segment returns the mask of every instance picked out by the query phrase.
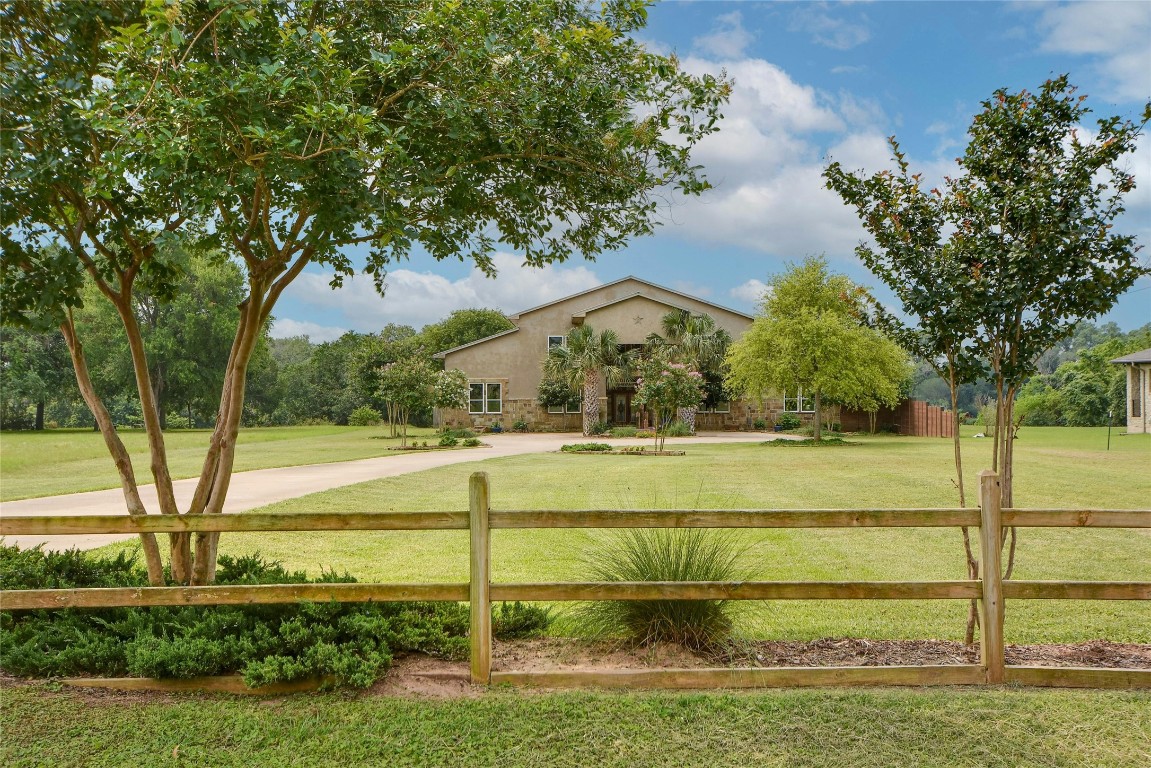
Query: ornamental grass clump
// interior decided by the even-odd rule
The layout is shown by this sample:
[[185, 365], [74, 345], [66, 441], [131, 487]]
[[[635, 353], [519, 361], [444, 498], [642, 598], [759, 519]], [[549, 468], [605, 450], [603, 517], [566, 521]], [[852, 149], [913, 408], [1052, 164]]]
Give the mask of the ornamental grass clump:
[[[712, 581], [745, 581], [749, 575], [741, 563], [745, 547], [732, 532], [691, 529], [625, 529], [593, 545], [584, 556], [585, 576], [588, 580], [610, 582]], [[593, 636], [618, 637], [643, 645], [664, 642], [676, 643], [694, 650], [714, 649], [731, 637], [739, 604], [736, 600], [694, 600], [595, 601], [580, 606], [575, 613], [576, 626]]]

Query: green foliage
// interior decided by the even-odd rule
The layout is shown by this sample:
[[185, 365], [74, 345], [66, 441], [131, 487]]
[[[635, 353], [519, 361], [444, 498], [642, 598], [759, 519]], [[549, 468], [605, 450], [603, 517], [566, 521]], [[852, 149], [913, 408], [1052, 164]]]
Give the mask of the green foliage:
[[540, 637], [546, 633], [554, 618], [550, 606], [542, 606], [517, 601], [513, 603], [504, 602], [492, 606], [492, 633], [501, 639], [520, 639]]
[[439, 438], [438, 445], [441, 447], [456, 447], [459, 443], [459, 439], [450, 435], [444, 435]]
[[599, 436], [610, 434], [612, 427], [611, 422], [604, 420], [599, 420], [592, 423], [589, 429], [588, 435]]
[[768, 422], [762, 418], [758, 418], [753, 421], [753, 428], [756, 430], [766, 430], [768, 426]]
[[419, 342], [432, 354], [464, 345], [516, 327], [499, 310], [474, 308], [455, 310], [445, 319], [424, 326], [419, 333]]
[[682, 363], [702, 374], [703, 404], [714, 407], [717, 403], [729, 401], [732, 397], [723, 384], [723, 361], [732, 341], [730, 334], [715, 323], [714, 318], [707, 314], [694, 314], [684, 310], [674, 310], [661, 317], [662, 334], [651, 334], [646, 341], [650, 350], [666, 350], [671, 361]]
[[462, 444], [465, 447], [478, 447], [481, 445], [481, 441], [475, 437], [470, 437], [463, 439]]
[[639, 430], [633, 426], [620, 426], [618, 427], [614, 427], [609, 431], [612, 438], [635, 438]]
[[449, 436], [461, 439], [469, 439], [474, 438], [476, 434], [473, 430], [465, 428], [454, 429], [450, 428], [445, 428], [439, 433], [444, 436]]
[[900, 397], [900, 387], [910, 371], [906, 353], [881, 333], [865, 325], [867, 293], [843, 276], [829, 273], [825, 259], [812, 257], [771, 279], [771, 291], [766, 297], [762, 311], [750, 328], [729, 350], [727, 384], [734, 390], [760, 395], [801, 390], [813, 396], [818, 440], [823, 400], [871, 411], [881, 405], [894, 405]]
[[794, 413], [785, 412], [780, 414], [776, 421], [776, 425], [785, 430], [799, 429], [802, 425], [802, 420]]
[[860, 445], [860, 443], [846, 441], [842, 437], [834, 436], [824, 437], [818, 441], [813, 439], [791, 440], [786, 440], [782, 439], [765, 441], [761, 445], [773, 447], [808, 447], [813, 448], [856, 445]]
[[[687, 581], [741, 581], [747, 577], [740, 563], [744, 548], [731, 532], [696, 529], [625, 529], [598, 542], [584, 556], [586, 580], [614, 582]], [[596, 601], [581, 605], [576, 613], [577, 626], [591, 635], [620, 636], [640, 644], [671, 642], [695, 649], [715, 648], [729, 638], [734, 626], [736, 602], [719, 600], [643, 600], [639, 601]]]
[[529, 426], [527, 422], [521, 419], [514, 421], [512, 427], [512, 431], [518, 432], [525, 433], [529, 431]]
[[375, 426], [380, 423], [382, 416], [378, 410], [369, 406], [361, 406], [352, 411], [348, 419], [349, 426]]
[[379, 396], [387, 403], [390, 420], [401, 427], [401, 447], [406, 447], [407, 427], [412, 413], [436, 407], [445, 408], [467, 408], [468, 382], [465, 374], [458, 370], [440, 371], [427, 356], [417, 354], [383, 366], [378, 372]]
[[[467, 608], [457, 604], [415, 603], [352, 604], [304, 603], [295, 605], [136, 608], [0, 612], [0, 665], [10, 674], [39, 677], [84, 674], [187, 678], [240, 672], [250, 686], [331, 675], [336, 686], [368, 687], [386, 671], [394, 653], [419, 651], [456, 659], [467, 655]], [[0, 586], [9, 589], [145, 586], [148, 576], [130, 557], [98, 558], [75, 550], [58, 554], [0, 546]], [[219, 557], [218, 583], [240, 585], [309, 583], [303, 572], [288, 572], [278, 564], [253, 556]], [[348, 574], [323, 573], [318, 582], [355, 582]]]
[[[682, 421], [673, 421], [662, 430], [662, 434], [666, 437], [688, 437], [692, 435], [690, 427]], [[662, 443], [659, 448], [662, 449]]]
[[561, 452], [600, 452], [611, 451], [613, 447], [609, 444], [603, 443], [587, 442], [589, 443], [566, 444], [561, 447]]

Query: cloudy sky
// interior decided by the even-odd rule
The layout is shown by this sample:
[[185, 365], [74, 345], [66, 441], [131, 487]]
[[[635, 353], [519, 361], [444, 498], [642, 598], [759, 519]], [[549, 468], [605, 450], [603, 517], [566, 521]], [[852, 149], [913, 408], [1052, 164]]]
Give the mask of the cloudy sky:
[[[651, 49], [677, 53], [686, 68], [695, 73], [726, 71], [736, 85], [720, 131], [700, 145], [694, 159], [705, 166], [715, 190], [665, 209], [658, 233], [592, 262], [574, 262], [537, 269], [525, 268], [513, 252], [498, 254], [499, 277], [491, 280], [462, 263], [440, 263], [420, 254], [389, 273], [386, 299], [377, 295], [370, 279], [358, 277], [334, 292], [322, 267], [303, 274], [279, 302], [273, 336], [308, 335], [315, 341], [331, 340], [347, 330], [373, 332], [390, 322], [420, 327], [462, 307], [494, 307], [510, 313], [632, 274], [743, 311], [753, 311], [767, 277], [809, 254], [825, 254], [835, 269], [868, 286], [877, 283], [854, 257], [853, 248], [864, 235], [854, 213], [823, 187], [820, 173], [831, 158], [851, 168], [877, 170], [889, 164], [885, 137], [895, 134], [915, 167], [934, 180], [954, 169], [971, 118], [996, 88], [1036, 89], [1050, 76], [1068, 72], [1097, 115], [1138, 116], [1151, 91], [1151, 3], [943, 2], [669, 2], [656, 4], [641, 38]], [[1130, 162], [1138, 183], [1120, 227], [1151, 245], [1151, 140], [1144, 139]], [[1151, 321], [1151, 279], [1144, 277], [1107, 317], [1127, 329]]]

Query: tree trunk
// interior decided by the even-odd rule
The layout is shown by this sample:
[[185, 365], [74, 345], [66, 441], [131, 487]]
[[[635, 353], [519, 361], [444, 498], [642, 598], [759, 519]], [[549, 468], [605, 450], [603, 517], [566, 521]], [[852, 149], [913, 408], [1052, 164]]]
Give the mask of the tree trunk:
[[[958, 386], [953, 361], [948, 359], [948, 379], [952, 417], [954, 459], [956, 474], [956, 485], [959, 496], [959, 507], [966, 508], [964, 473], [963, 475], [960, 429], [960, 419], [958, 409]], [[973, 553], [969, 529], [965, 526], [961, 528], [967, 568], [968, 578], [973, 580], [979, 578], [979, 564]], [[968, 616], [965, 634], [965, 645], [973, 646], [978, 616], [978, 602], [973, 598], [969, 604]]]
[[584, 373], [583, 395], [582, 400], [583, 432], [585, 436], [591, 435], [594, 427], [599, 421], [599, 400], [598, 395], [600, 375], [598, 370], [589, 370]]
[[816, 390], [813, 399], [814, 406], [813, 423], [813, 439], [816, 441], [821, 441], [822, 415], [820, 391]]
[[[130, 455], [117, 433], [110, 414], [96, 392], [91, 380], [82, 346], [77, 338], [71, 315], [59, 326], [70, 353], [78, 386], [82, 396], [94, 416], [97, 428], [101, 433], [119, 474], [128, 514], [144, 516], [148, 513], [139, 494]], [[163, 567], [155, 534], [143, 533], [140, 537], [150, 584], [161, 587], [164, 583]]]
[[691, 407], [679, 408], [677, 411], [677, 418], [688, 427], [689, 433], [694, 434], [696, 429], [696, 417], [698, 410], [698, 406], [689, 406]]
[[36, 402], [36, 407], [34, 429], [36, 431], [44, 431], [44, 425], [45, 400], [42, 397]]

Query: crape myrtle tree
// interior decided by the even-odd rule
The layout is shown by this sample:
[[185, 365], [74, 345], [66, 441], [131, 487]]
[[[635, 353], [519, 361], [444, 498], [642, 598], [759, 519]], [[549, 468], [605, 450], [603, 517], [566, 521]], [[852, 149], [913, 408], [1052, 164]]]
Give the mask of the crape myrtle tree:
[[[82, 341], [72, 320], [84, 273], [121, 318], [131, 352], [161, 514], [215, 514], [225, 507], [252, 350], [280, 295], [309, 264], [326, 265], [336, 286], [354, 270], [344, 246], [368, 244], [367, 270], [382, 288], [387, 267], [418, 246], [434, 258], [469, 259], [491, 274], [494, 248], [501, 242], [535, 265], [622, 247], [631, 237], [652, 232], [657, 204], [672, 191], [697, 195], [708, 186], [689, 158], [694, 143], [714, 130], [730, 86], [721, 78], [688, 76], [673, 59], [648, 52], [634, 38], [647, 19], [643, 0], [589, 4], [576, 0], [542, 3], [409, 1], [345, 3], [316, 0], [207, 0], [174, 4], [153, 0], [50, 4], [34, 0], [13, 0], [0, 7], [0, 98], [4, 320], [19, 323], [34, 313], [50, 315], [65, 335], [83, 396], [95, 415], [116, 463], [130, 514], [145, 514], [131, 459], [88, 379]], [[164, 245], [194, 223], [221, 255], [241, 263], [247, 280], [220, 396], [216, 424], [192, 500], [182, 511], [176, 502], [145, 348], [132, 304], [137, 286], [146, 277], [158, 297], [175, 291], [175, 275]], [[179, 583], [209, 584], [214, 578], [218, 533], [170, 535], [171, 577]], [[145, 557], [153, 583], [163, 579], [157, 543], [144, 536]]]
[[[913, 174], [894, 140], [896, 172], [848, 174], [836, 163], [824, 172], [830, 186], [856, 209], [877, 246], [856, 249], [862, 259], [898, 296], [906, 312], [917, 320], [915, 352], [946, 365], [955, 408], [956, 383], [977, 375], [976, 361], [987, 362], [995, 388], [992, 468], [1001, 473], [1001, 504], [1013, 505], [1013, 442], [1018, 424], [1014, 414], [1016, 396], [1044, 352], [1071, 335], [1079, 322], [1107, 311], [1147, 268], [1137, 260], [1135, 238], [1113, 231], [1114, 220], [1123, 212], [1122, 198], [1136, 183], [1125, 162], [1151, 115], [1151, 104], [1146, 105], [1140, 122], [1111, 117], [1098, 120], [1093, 130], [1083, 124], [1089, 112], [1065, 75], [1046, 82], [1038, 93], [997, 91], [973, 120], [958, 177], [945, 179], [944, 189], [921, 190], [921, 175]], [[959, 445], [956, 441], [956, 465], [961, 504], [964, 500]], [[1010, 529], [1011, 546], [1006, 573], [1012, 572], [1016, 532]]]
[[387, 417], [394, 431], [398, 427], [402, 447], [407, 448], [407, 428], [413, 413], [437, 408], [462, 409], [468, 407], [468, 381], [465, 373], [457, 369], [441, 370], [426, 354], [418, 353], [382, 366], [379, 372], [379, 396], [386, 406]]
[[[875, 302], [871, 315], [877, 325], [918, 358], [925, 361], [948, 385], [952, 415], [955, 479], [960, 507], [967, 506], [960, 437], [959, 386], [979, 380], [984, 372], [973, 345], [978, 297], [971, 294], [968, 263], [948, 235], [948, 215], [940, 189], [923, 190], [922, 175], [911, 173], [907, 159], [893, 136], [890, 140], [896, 170], [885, 170], [871, 175], [846, 172], [839, 163], [831, 163], [823, 173], [828, 185], [856, 210], [873, 242], [859, 244], [855, 251], [860, 260], [896, 295], [905, 313], [916, 322], [910, 326]], [[970, 532], [966, 526], [961, 529], [969, 578], [978, 578], [978, 564], [971, 545]], [[966, 640], [973, 643], [977, 612], [974, 600], [969, 608]]]
[[677, 417], [694, 433], [697, 410], [702, 401], [713, 407], [723, 398], [722, 383], [722, 368], [724, 357], [732, 340], [730, 335], [725, 329], [718, 327], [713, 317], [705, 313], [692, 313], [686, 310], [674, 310], [661, 317], [661, 333], [650, 334], [647, 340], [648, 347], [666, 349], [674, 361], [681, 363], [700, 373], [704, 379], [702, 396], [700, 401], [687, 404], [678, 409]]
[[697, 407], [704, 397], [703, 375], [688, 365], [675, 360], [671, 350], [667, 347], [655, 347], [634, 365], [637, 374], [635, 404], [652, 409], [656, 418], [655, 448], [658, 453], [663, 450], [668, 428], [681, 409]]
[[808, 257], [802, 264], [789, 266], [786, 271], [771, 278], [761, 311], [745, 334], [730, 346], [726, 359], [728, 372], [725, 381], [731, 391], [762, 395], [802, 391], [814, 401], [813, 438], [821, 440], [824, 403], [867, 408], [879, 404], [894, 406], [910, 370], [906, 354], [898, 345], [864, 322], [867, 308], [867, 292], [842, 275], [830, 273], [823, 257]]

